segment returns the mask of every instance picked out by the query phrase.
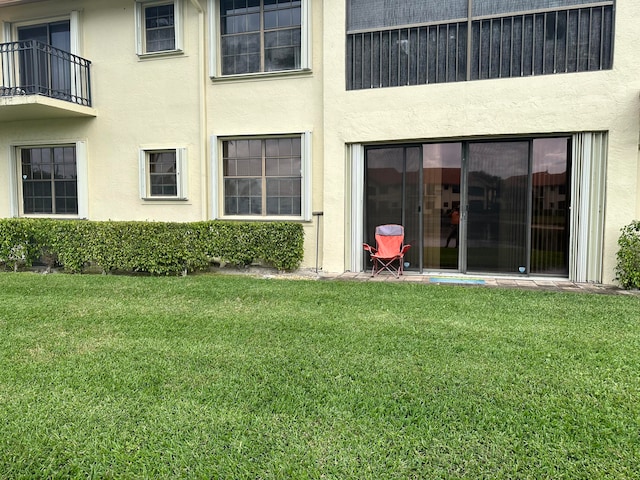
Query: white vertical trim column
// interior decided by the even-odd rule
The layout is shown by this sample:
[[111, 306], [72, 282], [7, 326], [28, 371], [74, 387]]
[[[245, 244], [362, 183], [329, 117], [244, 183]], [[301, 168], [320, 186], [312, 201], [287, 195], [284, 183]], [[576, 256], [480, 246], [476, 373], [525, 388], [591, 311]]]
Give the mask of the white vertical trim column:
[[2, 27], [0, 31], [0, 35], [2, 35], [2, 43], [8, 43], [12, 41], [11, 28], [11, 23], [7, 22], [0, 22], [1, 27]]
[[312, 69], [312, 31], [311, 20], [312, 20], [310, 0], [302, 0], [301, 5], [301, 68], [307, 70]]
[[312, 144], [312, 133], [309, 131], [305, 131], [302, 136], [302, 152], [301, 173], [303, 185], [302, 184], [301, 215], [305, 221], [311, 221], [312, 217]]
[[349, 214], [350, 226], [350, 242], [347, 243], [350, 247], [351, 252], [347, 252], [347, 258], [350, 258], [350, 271], [355, 272], [360, 272], [363, 268], [363, 250], [362, 245], [364, 236], [363, 232], [364, 210], [364, 146], [360, 144], [353, 144], [349, 146], [348, 169], [348, 175], [350, 175], [350, 210]]
[[18, 178], [18, 150], [15, 146], [11, 145], [8, 157], [9, 161], [9, 187], [8, 189], [10, 197], [9, 201], [10, 209], [10, 215], [13, 217], [19, 217], [19, 207]]
[[608, 145], [606, 133], [603, 132], [593, 133], [591, 150], [592, 156], [591, 182], [590, 186], [591, 192], [589, 198], [590, 205], [589, 210], [590, 215], [589, 222], [589, 248], [587, 260], [587, 281], [601, 283], [603, 279], [602, 263], [604, 246], [604, 225], [605, 209], [606, 187], [606, 177], [607, 155]]
[[[0, 86], [9, 87], [15, 87], [15, 81], [12, 65], [15, 64], [9, 56], [14, 55], [10, 52], [4, 52], [0, 62], [2, 65], [2, 72], [0, 72]], [[1, 41], [4, 43], [8, 43], [12, 41], [12, 25], [7, 22], [1, 22], [1, 31], [0, 29]], [[1, 80], [4, 79], [4, 85]]]
[[178, 177], [177, 180], [177, 197], [180, 199], [188, 199], [188, 181], [187, 148], [176, 148], [176, 173]]
[[186, 16], [184, 11], [186, 7], [181, 0], [174, 0], [174, 30], [175, 42], [174, 46], [176, 51], [184, 51], [184, 46], [183, 33], [185, 18]]
[[212, 219], [217, 219], [220, 217], [219, 208], [219, 169], [220, 165], [219, 154], [219, 143], [217, 135], [211, 135], [210, 140], [211, 161], [210, 170], [210, 214]]
[[219, 34], [217, 20], [218, 16], [216, 4], [219, 3], [214, 0], [208, 0], [207, 6], [208, 18], [209, 53], [209, 77], [214, 78], [218, 76], [218, 40]]
[[147, 152], [143, 149], [139, 149], [139, 188], [140, 198], [143, 199], [147, 198]]
[[588, 185], [584, 181], [588, 176], [590, 161], [590, 156], [585, 154], [585, 144], [589, 144], [586, 137], [591, 133], [573, 134], [572, 151], [571, 206], [570, 210], [571, 216], [570, 223], [569, 276], [570, 280], [582, 282], [586, 281], [586, 267], [587, 245], [588, 241], [585, 218], [587, 217], [586, 204], [582, 199], [588, 196]]
[[[72, 10], [70, 16], [70, 47], [71, 53], [77, 56], [81, 56], [80, 33], [81, 23], [80, 12], [76, 10]], [[78, 81], [82, 78], [80, 65], [76, 65], [72, 62], [70, 66], [71, 72], [70, 71], [71, 81], [71, 95], [75, 97], [82, 91], [81, 84], [79, 89]]]
[[606, 162], [607, 141], [605, 132], [586, 132], [573, 135], [571, 193], [572, 197], [571, 204], [569, 276], [570, 280], [580, 282], [602, 282], [602, 266]]
[[77, 194], [78, 216], [80, 218], [85, 219], [89, 218], [89, 200], [88, 177], [88, 156], [86, 142], [84, 141], [78, 141], [75, 146], [76, 148], [76, 162], [77, 184]]
[[142, 16], [143, 14], [142, 9], [142, 5], [140, 1], [136, 1], [134, 5], [135, 29], [135, 50], [137, 55], [143, 55], [144, 51], [143, 44], [143, 28], [144, 28]]
[[78, 56], [82, 56], [81, 53], [81, 12], [76, 10], [72, 10], [70, 14], [70, 45], [71, 53]]

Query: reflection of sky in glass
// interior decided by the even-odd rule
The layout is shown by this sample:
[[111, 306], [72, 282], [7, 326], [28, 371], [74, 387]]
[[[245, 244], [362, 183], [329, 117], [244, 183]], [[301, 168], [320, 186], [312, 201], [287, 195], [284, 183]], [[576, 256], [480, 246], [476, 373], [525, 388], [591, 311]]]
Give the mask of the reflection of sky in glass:
[[429, 144], [423, 145], [423, 164], [424, 168], [461, 168], [461, 143], [440, 143], [438, 144]]
[[473, 143], [469, 145], [469, 150], [470, 164], [469, 168], [470, 172], [485, 171], [491, 175], [504, 179], [517, 176], [519, 177], [528, 175], [528, 164], [529, 142], [515, 141], [517, 142], [497, 142]]
[[[470, 150], [472, 155], [487, 162], [491, 163], [494, 174], [500, 176], [499, 164], [504, 164], [506, 176], [527, 175], [526, 163], [517, 160], [528, 157], [528, 142], [519, 141], [511, 142], [488, 142], [470, 143]], [[533, 141], [533, 173], [544, 172], [555, 174], [566, 172], [568, 153], [568, 137], [558, 138], [538, 138]], [[461, 168], [462, 147], [461, 143], [422, 144], [423, 160], [423, 168], [429, 169], [452, 168]], [[393, 148], [368, 149], [367, 158], [368, 168], [392, 168], [402, 173], [403, 159], [403, 148]], [[523, 171], [514, 171], [514, 167], [518, 169]]]
[[369, 169], [380, 168], [393, 168], [399, 172], [403, 172], [403, 150], [402, 146], [397, 148], [381, 148], [369, 149], [367, 152], [367, 166]]
[[568, 146], [568, 137], [560, 138], [547, 138], [534, 140], [533, 147], [533, 163], [534, 173], [539, 172], [547, 172], [553, 174], [563, 173], [566, 172], [568, 154], [567, 150]]

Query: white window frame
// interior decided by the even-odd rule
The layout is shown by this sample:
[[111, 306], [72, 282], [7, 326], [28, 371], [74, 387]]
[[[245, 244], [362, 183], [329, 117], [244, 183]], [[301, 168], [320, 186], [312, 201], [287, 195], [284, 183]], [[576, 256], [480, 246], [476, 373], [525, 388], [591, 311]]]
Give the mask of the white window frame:
[[[62, 141], [58, 142], [31, 142], [11, 145], [10, 191], [11, 194], [10, 209], [12, 217], [36, 218], [75, 219], [87, 219], [89, 214], [88, 201], [88, 168], [87, 147], [85, 141]], [[42, 213], [34, 214], [24, 214], [23, 207], [21, 176], [21, 158], [20, 149], [67, 146], [72, 144], [75, 148], [76, 164], [76, 169], [77, 201], [78, 211], [76, 215], [62, 214], [46, 214]]]
[[[181, 148], [161, 146], [155, 147], [145, 147], [140, 149], [139, 154], [139, 167], [140, 173], [139, 177], [140, 199], [147, 201], [154, 201], [159, 200], [163, 201], [172, 200], [176, 200], [181, 201], [188, 200], [187, 191], [187, 148]], [[167, 196], [151, 195], [150, 189], [151, 187], [149, 167], [149, 156], [151, 153], [166, 152], [171, 152], [175, 152], [176, 160], [176, 182], [177, 191], [176, 195]]]
[[[136, 54], [141, 58], [168, 55], [183, 54], [183, 0], [140, 0], [135, 2], [135, 20], [136, 42]], [[174, 8], [174, 17], [175, 49], [150, 52], [146, 52], [146, 40], [145, 9], [149, 7], [166, 5], [173, 4]]]
[[220, 0], [208, 0], [207, 8], [208, 12], [209, 36], [211, 44], [211, 48], [209, 48], [209, 74], [210, 78], [232, 78], [252, 76], [268, 76], [294, 74], [302, 72], [309, 72], [312, 68], [312, 47], [311, 8], [311, 0], [301, 0], [301, 39], [300, 68], [291, 70], [260, 72], [255, 72], [243, 74], [227, 75], [222, 75], [222, 70], [220, 62], [221, 54], [221, 34], [219, 26], [220, 18]]
[[[311, 221], [312, 215], [312, 194], [311, 190], [312, 180], [312, 134], [309, 130], [304, 132], [276, 134], [232, 136], [211, 136], [211, 203], [210, 207], [212, 219], [255, 221], [281, 221], [294, 220]], [[282, 215], [267, 215], [263, 216], [249, 215], [224, 215], [224, 201], [224, 183], [222, 149], [222, 142], [227, 140], [250, 139], [258, 139], [262, 140], [276, 137], [292, 137], [299, 136], [301, 141], [301, 214], [292, 216]]]

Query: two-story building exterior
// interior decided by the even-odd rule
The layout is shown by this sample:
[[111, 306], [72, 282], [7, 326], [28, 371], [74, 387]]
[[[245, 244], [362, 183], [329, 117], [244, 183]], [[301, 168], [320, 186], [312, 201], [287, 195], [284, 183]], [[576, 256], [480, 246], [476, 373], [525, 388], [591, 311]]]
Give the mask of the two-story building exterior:
[[[305, 267], [319, 266], [326, 272], [361, 271], [369, 267], [361, 243], [371, 241], [375, 224], [403, 223], [410, 248], [407, 272], [561, 277], [579, 281], [613, 283], [619, 229], [640, 215], [638, 149], [640, 134], [640, 68], [634, 58], [640, 5], [624, 0], [399, 0], [393, 3], [380, 0], [0, 0], [0, 217], [42, 216], [87, 219], [189, 221], [212, 219], [263, 221], [292, 220], [305, 225]], [[449, 213], [456, 207], [462, 212], [456, 242], [446, 242], [451, 232]]]

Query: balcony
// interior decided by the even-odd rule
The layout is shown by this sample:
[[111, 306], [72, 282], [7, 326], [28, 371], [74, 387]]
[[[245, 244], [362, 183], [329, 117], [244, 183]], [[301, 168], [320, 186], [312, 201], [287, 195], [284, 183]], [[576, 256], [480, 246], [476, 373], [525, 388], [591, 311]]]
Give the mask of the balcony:
[[34, 40], [0, 43], [0, 122], [39, 119], [78, 117], [95, 117], [96, 113], [92, 106], [90, 86], [90, 61], [70, 53]]

